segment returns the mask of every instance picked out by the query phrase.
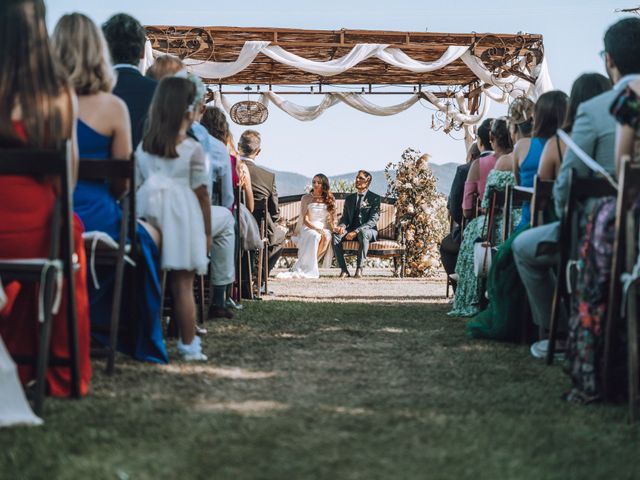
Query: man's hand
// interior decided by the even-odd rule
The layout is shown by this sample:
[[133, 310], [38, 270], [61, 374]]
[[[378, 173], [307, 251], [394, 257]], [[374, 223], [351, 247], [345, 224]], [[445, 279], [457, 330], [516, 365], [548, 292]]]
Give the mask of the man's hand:
[[333, 228], [333, 232], [340, 235], [344, 234], [346, 230], [344, 226], [340, 225]]
[[355, 231], [350, 231], [345, 237], [346, 240], [352, 240], [357, 237], [357, 232]]

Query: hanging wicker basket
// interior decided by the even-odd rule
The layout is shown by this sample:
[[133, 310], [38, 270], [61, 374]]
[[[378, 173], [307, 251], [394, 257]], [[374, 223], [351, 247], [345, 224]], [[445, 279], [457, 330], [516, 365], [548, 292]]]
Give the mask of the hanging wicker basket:
[[243, 125], [258, 125], [264, 123], [268, 117], [268, 110], [265, 105], [259, 102], [246, 100], [236, 103], [231, 107], [230, 114], [231, 118], [236, 124]]

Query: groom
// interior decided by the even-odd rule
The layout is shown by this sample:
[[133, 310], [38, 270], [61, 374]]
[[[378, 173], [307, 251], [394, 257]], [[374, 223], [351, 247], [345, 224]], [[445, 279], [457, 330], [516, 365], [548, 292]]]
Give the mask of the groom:
[[333, 243], [334, 253], [341, 269], [340, 278], [350, 277], [344, 257], [344, 252], [342, 244], [343, 240], [353, 240], [357, 238], [359, 245], [357, 257], [357, 266], [354, 278], [360, 278], [365, 264], [369, 243], [376, 240], [378, 232], [376, 226], [380, 213], [381, 196], [369, 191], [372, 176], [368, 171], [360, 170], [357, 174], [355, 181], [357, 193], [348, 195], [345, 200], [343, 213], [338, 226], [333, 229]]

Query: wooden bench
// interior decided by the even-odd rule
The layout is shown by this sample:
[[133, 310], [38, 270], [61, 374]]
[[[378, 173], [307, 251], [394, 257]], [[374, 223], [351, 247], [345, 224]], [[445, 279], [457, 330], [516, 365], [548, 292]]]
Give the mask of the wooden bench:
[[[395, 198], [387, 197], [381, 197], [380, 217], [377, 223], [378, 237], [376, 241], [370, 243], [368, 257], [385, 258], [391, 258], [394, 262], [394, 269], [398, 271], [398, 259], [400, 263], [400, 276], [404, 277], [406, 258], [406, 248], [404, 230], [396, 218]], [[279, 199], [280, 217], [285, 221], [289, 228], [289, 233], [283, 247], [283, 256], [290, 257], [297, 257], [297, 248], [291, 237], [296, 227], [300, 213], [301, 200], [303, 194], [282, 197]], [[356, 240], [342, 242], [345, 255], [357, 255], [360, 243]], [[336, 223], [341, 215], [347, 193], [335, 193], [336, 205]]]

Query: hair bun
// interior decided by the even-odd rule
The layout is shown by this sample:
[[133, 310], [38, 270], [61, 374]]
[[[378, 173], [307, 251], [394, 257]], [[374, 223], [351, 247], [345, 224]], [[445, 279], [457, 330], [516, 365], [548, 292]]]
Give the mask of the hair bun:
[[510, 121], [516, 124], [520, 124], [532, 120], [534, 115], [535, 103], [527, 97], [522, 96], [515, 99], [514, 100], [509, 107], [508, 114]]

